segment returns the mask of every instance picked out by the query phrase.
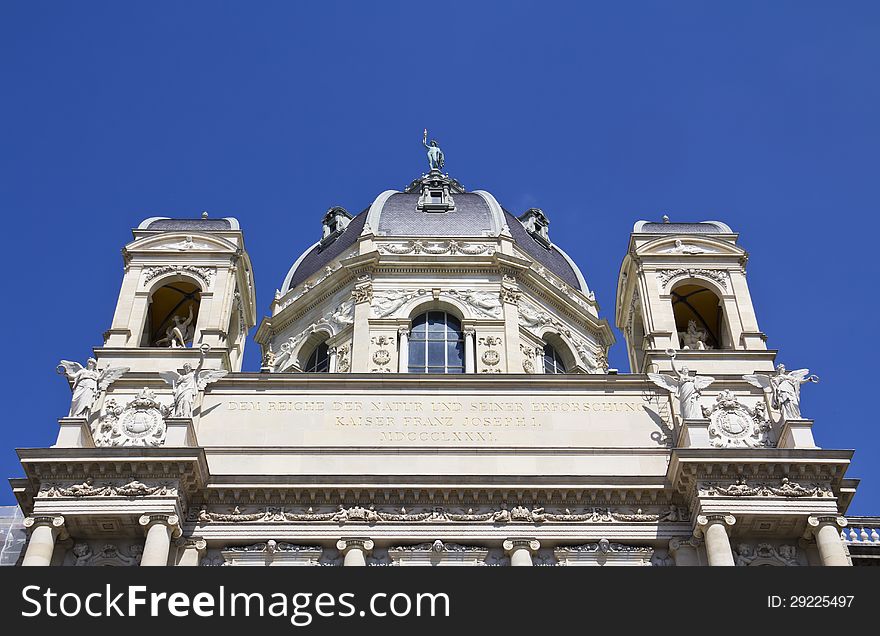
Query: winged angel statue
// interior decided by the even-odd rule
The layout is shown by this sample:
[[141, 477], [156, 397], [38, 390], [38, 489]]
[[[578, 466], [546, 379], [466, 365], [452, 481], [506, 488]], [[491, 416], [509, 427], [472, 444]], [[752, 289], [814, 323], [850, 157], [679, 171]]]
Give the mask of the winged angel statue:
[[666, 351], [670, 357], [673, 371], [677, 377], [673, 377], [666, 374], [648, 373], [648, 378], [656, 385], [678, 396], [680, 407], [681, 419], [699, 419], [704, 418], [699, 403], [701, 391], [711, 385], [716, 380], [709, 376], [691, 375], [687, 366], [677, 370], [674, 362], [675, 356], [675, 351], [670, 349]]
[[800, 385], [809, 382], [817, 383], [820, 379], [815, 375], [809, 375], [809, 369], [801, 369], [788, 372], [783, 364], [778, 364], [775, 375], [756, 374], [742, 375], [743, 379], [758, 388], [771, 391], [772, 400], [771, 405], [782, 413], [783, 422], [790, 419], [801, 419], [800, 402]]
[[69, 417], [87, 417], [91, 412], [92, 407], [99, 393], [105, 390], [117, 379], [129, 371], [129, 367], [111, 367], [99, 372], [97, 368], [97, 361], [93, 358], [89, 358], [85, 367], [75, 361], [61, 360], [56, 370], [60, 375], [65, 375], [71, 385], [72, 391], [72, 399]]
[[206, 355], [211, 349], [207, 343], [200, 346], [201, 355], [199, 364], [195, 370], [188, 362], [183, 364], [182, 373], [175, 371], [168, 371], [159, 373], [163, 380], [173, 388], [173, 417], [182, 418], [192, 417], [193, 409], [197, 393], [204, 390], [208, 385], [227, 375], [227, 370], [203, 370]]

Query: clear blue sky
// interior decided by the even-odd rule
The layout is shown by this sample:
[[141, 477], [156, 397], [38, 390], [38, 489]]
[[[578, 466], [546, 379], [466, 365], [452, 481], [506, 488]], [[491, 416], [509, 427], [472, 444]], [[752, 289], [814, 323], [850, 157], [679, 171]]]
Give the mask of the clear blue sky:
[[[809, 367], [823, 381], [805, 387], [803, 407], [821, 447], [858, 449], [848, 476], [864, 479], [850, 513], [880, 514], [880, 444], [876, 412], [877, 248], [863, 243], [877, 227], [880, 136], [880, 4], [873, 2], [627, 2], [623, 3], [477, 2], [3, 2], [0, 6], [0, 198], [5, 240], [5, 369], [0, 476], [21, 475], [13, 448], [51, 445], [71, 399], [65, 382], [53, 372], [60, 357], [84, 361], [109, 325], [122, 276], [120, 250], [139, 221], [148, 216], [238, 216], [255, 269], [261, 315], [296, 257], [319, 236], [321, 215], [334, 204], [359, 213], [382, 189], [403, 187], [425, 168], [420, 132], [425, 127], [442, 142], [449, 172], [470, 188], [488, 189], [513, 213], [539, 206], [550, 216], [552, 237], [580, 264], [605, 316], [613, 322], [615, 280], [633, 222], [639, 219], [724, 220], [738, 231], [750, 257], [748, 276], [760, 326], [787, 367]], [[628, 368], [620, 334], [611, 365]], [[245, 370], [258, 369], [258, 350], [249, 342]], [[13, 501], [9, 489], [0, 486], [0, 504]]]

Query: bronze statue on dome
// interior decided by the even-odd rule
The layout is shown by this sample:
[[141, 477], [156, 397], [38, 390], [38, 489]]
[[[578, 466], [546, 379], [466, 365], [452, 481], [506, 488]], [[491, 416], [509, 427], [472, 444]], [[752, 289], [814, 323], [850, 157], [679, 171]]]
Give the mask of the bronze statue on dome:
[[438, 142], [434, 139], [431, 140], [429, 145], [427, 138], [427, 129], [424, 129], [423, 138], [423, 144], [427, 150], [429, 164], [430, 170], [440, 170], [444, 167], [445, 161], [444, 154], [440, 148]]

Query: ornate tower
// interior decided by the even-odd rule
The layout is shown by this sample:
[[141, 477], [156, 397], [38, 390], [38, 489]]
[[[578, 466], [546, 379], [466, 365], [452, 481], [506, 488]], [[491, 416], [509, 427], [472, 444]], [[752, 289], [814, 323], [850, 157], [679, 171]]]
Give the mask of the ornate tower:
[[104, 346], [95, 350], [99, 365], [124, 366], [134, 371], [162, 371], [198, 360], [200, 344], [212, 347], [206, 361], [206, 366], [235, 372], [240, 370], [247, 331], [255, 324], [255, 303], [252, 270], [238, 223], [235, 218], [209, 219], [206, 214], [201, 219], [173, 219], [157, 217], [146, 219], [133, 232], [134, 240], [123, 248], [124, 275], [116, 308], [111, 326], [104, 335]]
[[625, 335], [631, 370], [635, 373], [670, 369], [668, 350], [674, 350], [678, 359], [697, 371], [708, 373], [740, 374], [772, 369], [775, 352], [766, 350], [765, 336], [759, 329], [745, 274], [748, 255], [737, 243], [738, 236], [726, 224], [716, 221], [692, 223], [672, 223], [665, 217], [662, 223], [640, 221], [635, 224], [618, 279], [616, 324]]

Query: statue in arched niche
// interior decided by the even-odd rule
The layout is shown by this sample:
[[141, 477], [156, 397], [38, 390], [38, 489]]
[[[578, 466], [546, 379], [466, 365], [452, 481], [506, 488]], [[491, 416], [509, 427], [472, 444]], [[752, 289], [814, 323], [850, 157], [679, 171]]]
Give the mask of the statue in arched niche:
[[156, 345], [161, 346], [165, 344], [172, 348], [185, 348], [187, 340], [191, 340], [194, 330], [190, 326], [193, 320], [193, 305], [189, 305], [189, 315], [185, 319], [175, 314], [172, 318], [172, 323], [166, 329], [166, 337], [157, 340]]

